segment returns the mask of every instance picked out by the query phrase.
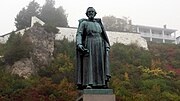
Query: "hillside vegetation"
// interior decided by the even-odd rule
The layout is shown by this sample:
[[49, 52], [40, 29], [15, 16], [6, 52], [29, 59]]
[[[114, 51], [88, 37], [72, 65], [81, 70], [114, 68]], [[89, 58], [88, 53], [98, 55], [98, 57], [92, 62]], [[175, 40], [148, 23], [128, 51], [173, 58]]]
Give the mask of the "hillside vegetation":
[[[180, 45], [165, 44], [161, 44], [149, 43], [149, 50], [145, 50], [136, 46], [132, 44], [127, 46], [119, 43], [116, 43], [111, 46], [110, 57], [110, 62], [112, 78], [109, 87], [113, 89], [116, 96], [116, 101], [180, 101], [180, 63]], [[32, 75], [29, 79], [25, 79], [16, 75], [10, 74], [5, 67], [6, 63], [5, 63], [3, 58], [1, 58], [0, 67], [0, 101], [63, 101], [74, 101], [79, 95], [75, 85], [75, 46], [74, 42], [70, 42], [66, 39], [55, 42], [54, 60], [48, 67], [40, 69], [36, 75]], [[17, 41], [13, 41], [17, 43], [12, 44], [8, 44], [0, 45], [0, 54], [2, 55], [5, 53], [11, 55], [6, 55], [7, 59], [13, 58], [7, 56], [14, 56], [14, 59], [19, 59], [20, 55], [23, 59], [23, 54], [30, 50], [25, 50], [26, 45], [17, 48], [22, 48], [22, 52], [17, 55], [12, 55], [6, 51], [12, 45], [16, 45], [19, 43]]]

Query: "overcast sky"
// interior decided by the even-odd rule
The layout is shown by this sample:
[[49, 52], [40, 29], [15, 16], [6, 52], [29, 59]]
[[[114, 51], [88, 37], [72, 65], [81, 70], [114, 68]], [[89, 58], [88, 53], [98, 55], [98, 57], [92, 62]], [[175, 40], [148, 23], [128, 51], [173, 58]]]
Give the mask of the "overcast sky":
[[[77, 27], [78, 23], [78, 19], [87, 17], [85, 15], [86, 8], [90, 6], [91, 6], [95, 8], [97, 12], [97, 16], [95, 16], [101, 18], [104, 16], [112, 15], [118, 18], [122, 18], [122, 16], [129, 17], [132, 21], [133, 24], [138, 25], [142, 25], [158, 27], [162, 27], [166, 24], [168, 28], [172, 29], [176, 29], [178, 30], [177, 34], [180, 35], [180, 0], [55, 0], [56, 4], [56, 7], [63, 6], [63, 7], [68, 15], [68, 24], [72, 27]], [[22, 8], [27, 6], [31, 0], [2, 0], [0, 4], [0, 13], [1, 15], [0, 20], [1, 24], [0, 25], [0, 35], [2, 35], [12, 31], [15, 30], [14, 21], [14, 20], [16, 16]], [[45, 2], [45, 0], [34, 0], [37, 2], [42, 6]]]

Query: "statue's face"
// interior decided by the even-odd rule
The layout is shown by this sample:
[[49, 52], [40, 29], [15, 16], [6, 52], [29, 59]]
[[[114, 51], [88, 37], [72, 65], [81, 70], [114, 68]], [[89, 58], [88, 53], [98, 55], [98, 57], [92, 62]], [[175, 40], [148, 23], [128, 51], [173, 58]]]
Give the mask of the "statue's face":
[[90, 8], [89, 10], [88, 8], [87, 15], [89, 19], [94, 19], [95, 15], [96, 15], [95, 10], [93, 8]]

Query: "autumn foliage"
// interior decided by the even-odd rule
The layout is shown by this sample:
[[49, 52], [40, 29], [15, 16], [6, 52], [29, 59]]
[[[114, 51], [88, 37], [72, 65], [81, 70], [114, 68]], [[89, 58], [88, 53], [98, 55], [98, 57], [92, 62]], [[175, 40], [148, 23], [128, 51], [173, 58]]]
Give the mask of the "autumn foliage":
[[[165, 44], [161, 44], [149, 43], [149, 50], [145, 50], [135, 45], [125, 45], [118, 43], [116, 43], [111, 46], [110, 57], [110, 64], [112, 77], [110, 83], [110, 88], [112, 88], [116, 96], [116, 101], [180, 101], [180, 78], [179, 74], [180, 64], [180, 45]], [[0, 66], [0, 101], [74, 101], [79, 96], [79, 92], [76, 88], [75, 81], [75, 46], [74, 42], [68, 42], [68, 40], [64, 38], [63, 40], [56, 41], [55, 44], [54, 59], [50, 65], [45, 68], [41, 68], [37, 73], [37, 75], [33, 75], [27, 79], [22, 78], [16, 75], [13, 75], [7, 72], [2, 60]]]

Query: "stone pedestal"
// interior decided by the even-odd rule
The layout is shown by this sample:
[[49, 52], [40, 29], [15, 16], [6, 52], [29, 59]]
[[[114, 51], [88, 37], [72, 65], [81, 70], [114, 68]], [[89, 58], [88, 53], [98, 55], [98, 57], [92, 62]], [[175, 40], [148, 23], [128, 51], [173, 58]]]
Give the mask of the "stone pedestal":
[[111, 89], [84, 89], [82, 92], [81, 90], [82, 94], [76, 101], [115, 101], [115, 95], [113, 94], [113, 90]]

